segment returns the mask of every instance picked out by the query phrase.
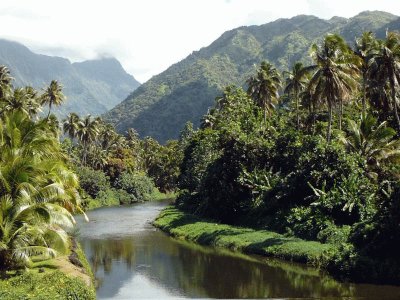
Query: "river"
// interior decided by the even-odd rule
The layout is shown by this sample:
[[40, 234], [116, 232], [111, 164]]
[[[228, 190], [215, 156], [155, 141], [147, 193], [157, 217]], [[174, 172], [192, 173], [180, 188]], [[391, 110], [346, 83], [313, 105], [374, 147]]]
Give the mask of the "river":
[[369, 300], [400, 299], [400, 287], [359, 284], [340, 283], [316, 269], [297, 264], [288, 263], [276, 260], [233, 253], [229, 251], [204, 247], [170, 238], [152, 226], [151, 222], [166, 204], [158, 202], [149, 202], [130, 206], [103, 208], [88, 212], [90, 223], [83, 222], [82, 218], [78, 218], [79, 238], [97, 280], [97, 299], [170, 299], [193, 298], [269, 298], [292, 299], [338, 299], [347, 300], [364, 299]]

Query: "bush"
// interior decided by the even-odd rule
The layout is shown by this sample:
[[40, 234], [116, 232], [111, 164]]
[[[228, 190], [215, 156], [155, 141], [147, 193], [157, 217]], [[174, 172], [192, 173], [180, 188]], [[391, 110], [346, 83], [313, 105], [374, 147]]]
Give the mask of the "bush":
[[178, 179], [179, 181], [179, 188], [182, 190], [188, 190], [190, 194], [198, 191], [200, 184], [208, 166], [218, 157], [219, 153], [217, 149], [219, 137], [217, 131], [206, 129], [206, 130], [197, 132], [194, 134], [185, 150], [184, 157], [180, 170], [181, 173]]
[[145, 175], [141, 174], [135, 174], [124, 172], [118, 179], [115, 184], [116, 187], [124, 191], [129, 195], [130, 203], [135, 202], [150, 200], [151, 196], [156, 190], [154, 183], [150, 178]]
[[110, 189], [109, 179], [102, 171], [98, 170], [94, 170], [88, 167], [77, 167], [76, 172], [79, 178], [80, 186], [85, 192], [93, 198], [97, 197], [101, 191], [104, 192]]

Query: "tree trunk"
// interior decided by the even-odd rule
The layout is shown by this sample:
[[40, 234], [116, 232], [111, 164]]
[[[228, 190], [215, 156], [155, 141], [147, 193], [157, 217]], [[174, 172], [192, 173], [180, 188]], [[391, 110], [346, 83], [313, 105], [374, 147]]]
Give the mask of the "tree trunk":
[[74, 138], [70, 136], [71, 144], [68, 151], [68, 154], [71, 155], [73, 147]]
[[298, 131], [300, 127], [300, 123], [299, 108], [299, 104], [298, 93], [295, 94], [296, 100], [296, 115], [297, 113], [296, 119], [297, 129]]
[[339, 130], [342, 130], [342, 125], [343, 109], [343, 100], [340, 100], [339, 107]]
[[52, 106], [50, 101], [49, 106], [49, 111], [47, 116], [47, 120], [48, 120], [51, 112], [51, 106]]
[[264, 105], [264, 118], [263, 116], [264, 120], [264, 126], [266, 126], [266, 108]]
[[363, 118], [366, 114], [366, 76], [367, 75], [363, 74], [363, 87], [362, 104], [362, 112]]
[[400, 120], [398, 112], [398, 107], [396, 99], [396, 92], [394, 88], [392, 88], [392, 99], [394, 108], [394, 112], [397, 124], [398, 130], [399, 134], [400, 132]]
[[331, 137], [332, 118], [332, 104], [330, 103], [328, 103], [328, 108], [329, 106], [328, 111], [329, 119], [328, 123], [327, 138], [327, 142], [330, 143]]
[[87, 144], [84, 140], [83, 144], [83, 148], [82, 163], [85, 167], [86, 166], [86, 162], [87, 148]]

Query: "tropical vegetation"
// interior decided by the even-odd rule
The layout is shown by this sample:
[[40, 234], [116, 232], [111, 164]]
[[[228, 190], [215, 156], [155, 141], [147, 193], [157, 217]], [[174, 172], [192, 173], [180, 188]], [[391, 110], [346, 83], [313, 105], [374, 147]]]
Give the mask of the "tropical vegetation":
[[[0, 69], [0, 213], [0, 272], [3, 277], [11, 277], [6, 281], [0, 281], [2, 299], [12, 299], [19, 298], [23, 290], [29, 294], [36, 291], [26, 285], [20, 285], [20, 292], [12, 288], [22, 280], [39, 281], [38, 287], [47, 282], [59, 286], [65, 282], [72, 285], [71, 293], [77, 295], [82, 299], [94, 299], [93, 289], [88, 284], [53, 271], [43, 276], [37, 275], [29, 271], [21, 277], [14, 271], [34, 268], [46, 261], [50, 263], [56, 257], [66, 257], [76, 250], [70, 234], [75, 222], [74, 214], [84, 213], [80, 195], [78, 177], [73, 171], [59, 141], [60, 130], [58, 120], [49, 112], [45, 118], [40, 116], [42, 105], [52, 106], [61, 104], [64, 98], [61, 87], [56, 81], [52, 81], [49, 87], [41, 94], [31, 87], [14, 88], [9, 70], [3, 65]], [[59, 298], [60, 290], [47, 291], [52, 297]]]
[[177, 180], [179, 173], [179, 165], [182, 158], [182, 145], [177, 141], [170, 141], [165, 145], [161, 145], [155, 140], [149, 137], [140, 139], [135, 129], [129, 129], [125, 136], [116, 133], [114, 127], [106, 123], [99, 117], [94, 118], [89, 115], [82, 118], [71, 112], [63, 122], [62, 129], [65, 136], [63, 147], [68, 154], [70, 163], [80, 179], [80, 193], [83, 199], [83, 208], [90, 209], [101, 206], [126, 204], [153, 199], [171, 197], [177, 186]]
[[[398, 124], [400, 69], [400, 33], [388, 32], [385, 39], [378, 39], [371, 33], [364, 33], [352, 47], [338, 34], [327, 35], [321, 42], [311, 46], [312, 62], [308, 65], [295, 63], [291, 71], [283, 72], [284, 79], [270, 63], [262, 62], [255, 75], [249, 77], [247, 93], [243, 88], [229, 85], [201, 121], [199, 129], [191, 132], [186, 141], [178, 185], [180, 192], [176, 203], [178, 208], [192, 214], [227, 224], [251, 227], [259, 230], [278, 233], [330, 245], [335, 249], [326, 261], [325, 267], [336, 275], [355, 280], [391, 283], [400, 283], [398, 253], [400, 249], [399, 220], [400, 162], [400, 130]], [[178, 212], [172, 211], [158, 222], [169, 231], [183, 230], [187, 233], [198, 229], [182, 226], [179, 215], [171, 225], [168, 220]], [[286, 86], [279, 87], [285, 81]]]
[[[352, 48], [339, 34], [328, 34], [318, 43], [312, 45], [309, 62], [296, 62], [282, 74], [271, 62], [262, 61], [252, 74], [244, 67], [242, 76], [248, 76], [246, 88], [240, 87], [228, 69], [223, 69], [225, 89], [199, 121], [198, 129], [190, 122], [186, 123], [177, 140], [169, 140], [162, 144], [151, 137], [141, 138], [135, 129], [130, 128], [122, 135], [100, 117], [82, 116], [71, 112], [61, 123], [52, 111], [65, 100], [61, 84], [54, 80], [42, 92], [30, 87], [14, 87], [9, 69], [0, 66], [0, 270], [8, 276], [16, 269], [34, 268], [39, 263], [61, 255], [68, 255], [73, 249], [71, 230], [75, 223], [74, 215], [99, 206], [127, 204], [161, 197], [179, 190], [175, 208], [168, 208], [157, 222], [160, 227], [176, 235], [200, 242], [201, 237], [207, 240], [207, 244], [220, 245], [322, 266], [336, 275], [355, 280], [400, 284], [398, 253], [400, 249], [400, 128], [399, 114], [400, 94], [400, 33], [387, 32], [386, 37], [380, 40], [372, 33], [363, 33]], [[213, 97], [222, 86], [214, 82], [210, 85], [186, 85], [187, 90], [193, 87], [200, 99]], [[6, 296], [13, 297], [12, 287], [19, 279], [14, 278], [3, 284]], [[167, 96], [169, 87], [165, 85], [151, 93]], [[230, 64], [224, 56], [217, 59], [221, 66]], [[232, 232], [236, 239], [219, 232], [220, 228]], [[61, 275], [55, 275], [56, 285], [66, 279]], [[138, 93], [150, 86], [138, 88]]]

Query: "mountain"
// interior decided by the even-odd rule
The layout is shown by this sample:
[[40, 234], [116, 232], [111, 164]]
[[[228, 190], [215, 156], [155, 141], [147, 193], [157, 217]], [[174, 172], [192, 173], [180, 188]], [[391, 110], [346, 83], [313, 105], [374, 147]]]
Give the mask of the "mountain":
[[72, 63], [68, 60], [64, 58], [35, 54], [26, 47], [18, 43], [6, 40], [0, 39], [0, 65], [6, 65], [10, 70], [12, 75], [15, 79], [14, 86], [24, 86], [29, 85], [38, 89], [42, 89], [49, 85], [52, 79], [56, 79], [64, 86], [63, 91], [67, 98], [66, 102], [60, 107], [54, 109], [59, 116], [64, 116], [70, 112], [76, 112], [82, 115], [90, 114], [95, 115], [100, 115], [113, 107], [125, 99], [130, 92], [138, 87], [140, 84], [134, 77], [125, 72], [120, 63], [114, 58], [107, 58], [76, 63]]
[[268, 60], [281, 70], [287, 70], [295, 61], [311, 62], [308, 54], [311, 44], [322, 40], [327, 33], [339, 33], [350, 43], [354, 43], [354, 39], [365, 31], [374, 31], [383, 37], [388, 26], [392, 29], [399, 29], [399, 17], [388, 13], [375, 11], [367, 11], [349, 19], [336, 17], [326, 20], [307, 15], [301, 15], [288, 19], [279, 19], [273, 22], [258, 26], [241, 27], [225, 32], [209, 46], [194, 52], [183, 60], [173, 65], [165, 71], [153, 77], [128, 96], [125, 100], [103, 116], [107, 120], [115, 125], [118, 131], [123, 133], [130, 127], [135, 128], [141, 136], [152, 136], [162, 142], [172, 138], [177, 138], [185, 122], [189, 120], [198, 125], [201, 117], [214, 103], [214, 99], [227, 84], [244, 85], [247, 78], [255, 72], [256, 67], [263, 60]]

